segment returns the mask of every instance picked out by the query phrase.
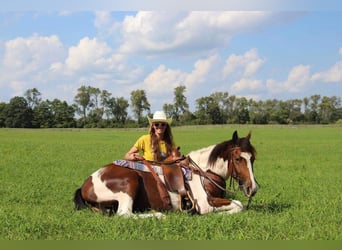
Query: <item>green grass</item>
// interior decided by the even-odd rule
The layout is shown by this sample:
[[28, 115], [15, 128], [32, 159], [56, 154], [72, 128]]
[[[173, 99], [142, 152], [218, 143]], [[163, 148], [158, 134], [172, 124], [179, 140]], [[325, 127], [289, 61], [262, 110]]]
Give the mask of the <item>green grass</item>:
[[[192, 216], [178, 212], [167, 214], [166, 219], [125, 219], [117, 216], [108, 217], [93, 213], [89, 210], [74, 211], [72, 199], [75, 189], [79, 187], [87, 176], [103, 165], [117, 159], [121, 159], [139, 136], [145, 133], [146, 129], [128, 129], [80, 130], [74, 129], [38, 130], [0, 129], [0, 239], [16, 240], [21, 239], [166, 239], [174, 240], [183, 239], [193, 240], [210, 239], [342, 239], [342, 197], [341, 193], [342, 185], [342, 127], [316, 126], [230, 126], [177, 127], [173, 128], [175, 138], [183, 153], [223, 141], [231, 138], [233, 131], [237, 129], [240, 136], [244, 136], [252, 129], [252, 144], [257, 148], [257, 159], [255, 163], [255, 174], [260, 185], [260, 190], [253, 199], [250, 209], [234, 215], [211, 214], [203, 216]], [[247, 200], [240, 191], [237, 196], [245, 205]]]

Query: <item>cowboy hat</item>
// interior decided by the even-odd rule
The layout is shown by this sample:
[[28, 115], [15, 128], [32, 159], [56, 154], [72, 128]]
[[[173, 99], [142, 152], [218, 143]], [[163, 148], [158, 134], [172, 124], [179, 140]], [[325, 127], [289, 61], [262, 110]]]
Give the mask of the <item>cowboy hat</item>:
[[166, 113], [165, 115], [164, 111], [155, 111], [154, 115], [153, 113], [153, 118], [151, 118], [147, 116], [150, 126], [152, 123], [159, 122], [163, 122], [169, 124], [171, 124], [172, 120], [172, 118], [166, 118]]

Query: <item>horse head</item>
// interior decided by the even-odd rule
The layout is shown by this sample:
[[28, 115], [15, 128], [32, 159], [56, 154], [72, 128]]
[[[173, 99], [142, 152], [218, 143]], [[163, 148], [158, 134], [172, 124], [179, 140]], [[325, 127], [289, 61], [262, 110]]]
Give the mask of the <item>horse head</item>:
[[161, 162], [166, 163], [174, 162], [178, 160], [183, 158], [181, 152], [180, 153], [180, 148], [178, 145], [178, 147], [173, 149], [169, 155]]
[[233, 134], [231, 142], [228, 147], [228, 171], [231, 177], [235, 179], [238, 182], [239, 186], [247, 197], [251, 197], [255, 195], [258, 189], [258, 185], [256, 180], [254, 176], [253, 167], [256, 152], [250, 141], [251, 135], [250, 131], [247, 136], [243, 138], [238, 137], [237, 130]]

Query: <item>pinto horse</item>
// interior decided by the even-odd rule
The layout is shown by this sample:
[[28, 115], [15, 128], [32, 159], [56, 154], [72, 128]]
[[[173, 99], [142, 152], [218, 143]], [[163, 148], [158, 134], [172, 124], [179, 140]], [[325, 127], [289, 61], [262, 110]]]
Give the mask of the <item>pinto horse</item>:
[[[141, 162], [149, 166], [149, 171], [143, 171], [118, 165], [115, 161], [101, 168], [88, 177], [80, 188], [76, 190], [74, 197], [75, 208], [78, 210], [89, 207], [94, 211], [101, 211], [105, 213], [109, 210], [110, 215], [116, 214], [127, 217], [137, 217], [164, 216], [161, 212], [166, 211], [188, 210], [201, 215], [213, 212], [226, 213], [230, 214], [239, 212], [243, 210], [243, 204], [239, 201], [226, 198], [226, 182], [229, 177], [235, 179], [246, 196], [251, 198], [257, 192], [258, 186], [253, 174], [253, 165], [256, 153], [255, 149], [250, 142], [251, 132], [244, 138], [239, 138], [236, 130], [230, 140], [191, 152], [182, 158], [179, 153], [168, 158], [166, 162], [158, 163]], [[149, 210], [157, 212], [150, 214], [143, 213]], [[186, 178], [184, 173], [188, 174]]]

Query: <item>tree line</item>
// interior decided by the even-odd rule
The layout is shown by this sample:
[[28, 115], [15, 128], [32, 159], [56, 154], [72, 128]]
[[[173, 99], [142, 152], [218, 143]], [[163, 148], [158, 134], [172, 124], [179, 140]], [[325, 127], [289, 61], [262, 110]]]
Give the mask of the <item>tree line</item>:
[[[145, 90], [138, 90], [131, 91], [129, 101], [123, 97], [114, 97], [109, 91], [84, 85], [79, 88], [72, 104], [57, 99], [51, 100], [42, 100], [42, 94], [35, 88], [26, 90], [23, 96], [14, 96], [8, 103], [0, 102], [0, 127], [17, 128], [83, 128], [134, 127], [144, 127], [148, 125], [147, 115], [152, 116], [150, 106]], [[204, 97], [196, 99], [196, 111], [190, 111], [185, 94], [186, 86], [179, 86], [174, 89], [174, 98], [171, 104], [165, 103], [162, 108], [168, 116], [173, 118], [173, 125], [236, 124], [323, 124], [342, 123], [342, 115], [341, 98], [336, 96], [328, 97], [317, 94], [301, 99], [280, 100], [274, 99], [256, 101], [252, 99], [230, 95], [226, 92], [216, 92]], [[128, 112], [130, 107], [132, 116]]]

